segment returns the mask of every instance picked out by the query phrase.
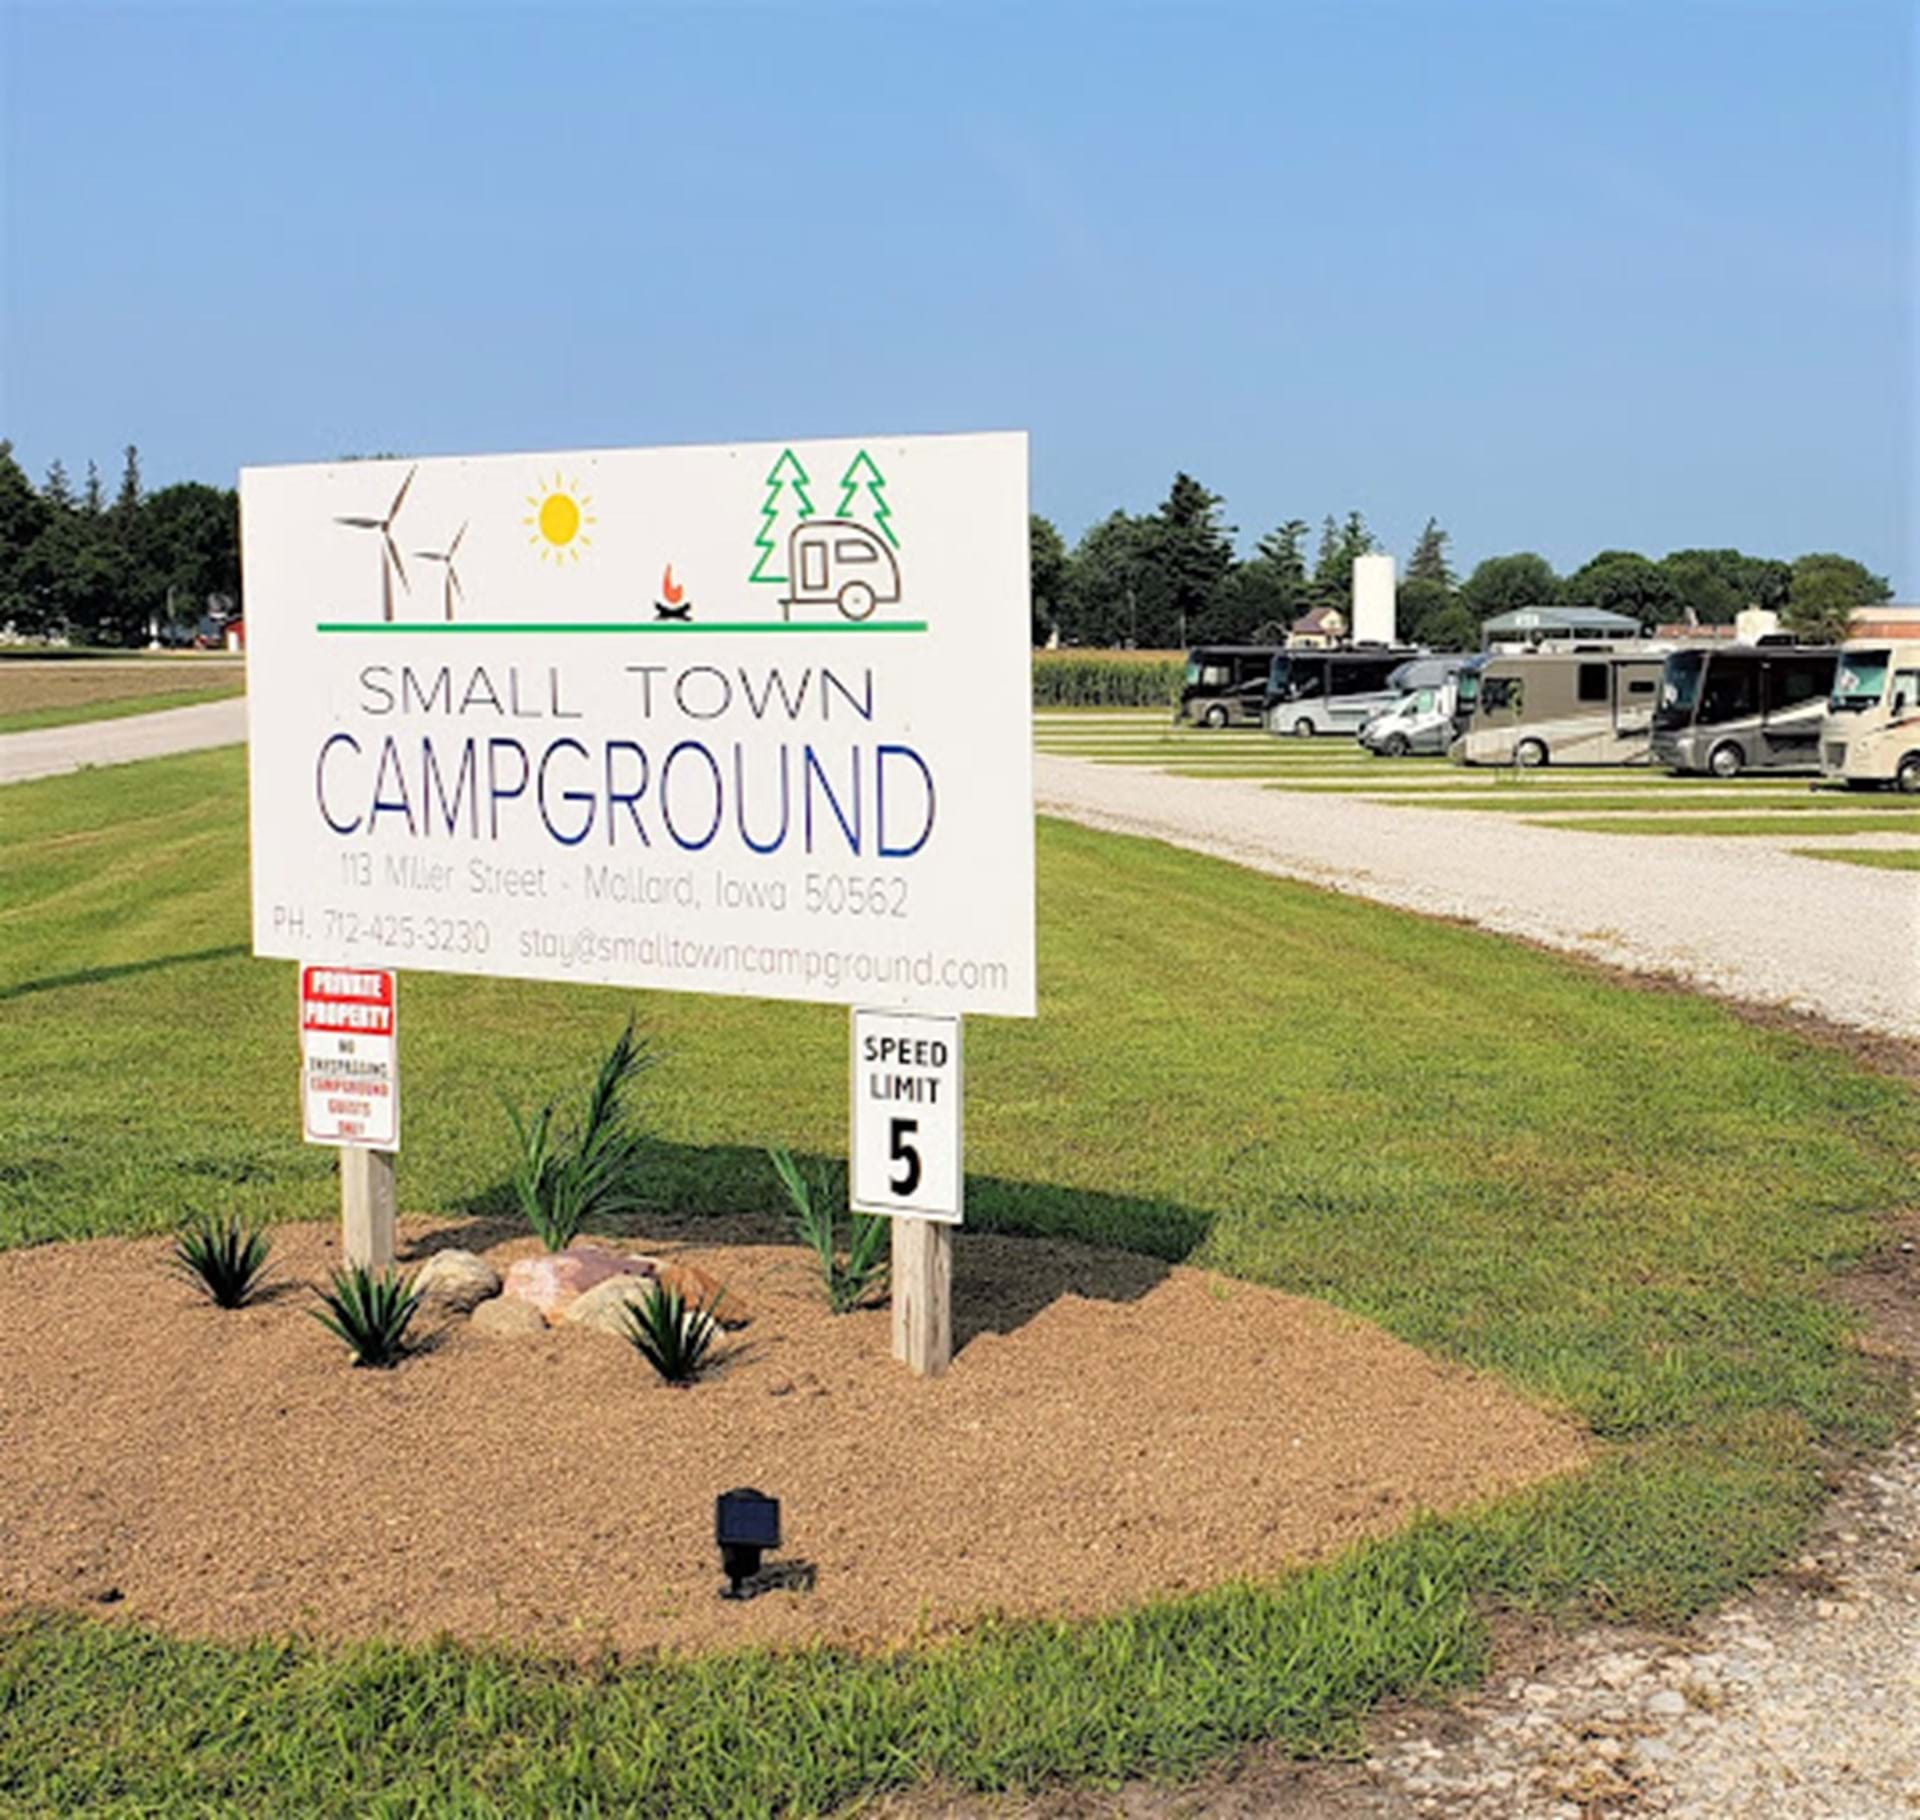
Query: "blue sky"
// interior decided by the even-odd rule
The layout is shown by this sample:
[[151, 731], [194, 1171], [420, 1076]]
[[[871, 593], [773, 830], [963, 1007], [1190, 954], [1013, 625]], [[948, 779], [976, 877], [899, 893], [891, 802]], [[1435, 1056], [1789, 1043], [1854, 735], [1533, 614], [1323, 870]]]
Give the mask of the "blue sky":
[[441, 453], [1023, 426], [1034, 435], [1034, 501], [1071, 539], [1111, 508], [1150, 509], [1180, 467], [1222, 493], [1243, 534], [1357, 505], [1401, 558], [1429, 512], [1451, 531], [1458, 561], [1531, 546], [1567, 570], [1601, 547], [1738, 546], [1773, 555], [1836, 547], [1920, 594], [1914, 513], [1914, 8], [1908, 3], [1589, 4], [1448, 0], [1314, 5], [461, 7], [101, 7], [0, 2], [4, 202], [0, 425], [31, 470], [97, 459], [111, 484], [124, 441], [140, 444], [150, 483], [369, 450]]

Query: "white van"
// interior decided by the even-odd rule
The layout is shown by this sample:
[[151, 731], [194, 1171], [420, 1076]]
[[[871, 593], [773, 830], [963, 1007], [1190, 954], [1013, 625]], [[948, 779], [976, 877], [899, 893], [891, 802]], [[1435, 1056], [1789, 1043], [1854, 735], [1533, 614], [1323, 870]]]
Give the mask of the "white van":
[[1453, 736], [1459, 671], [1479, 660], [1466, 656], [1437, 656], [1412, 659], [1395, 671], [1390, 681], [1402, 691], [1392, 705], [1371, 718], [1358, 732], [1359, 743], [1373, 755], [1396, 758], [1414, 755], [1444, 755]]
[[1904, 793], [1920, 793], [1920, 640], [1874, 640], [1847, 643], [1841, 647], [1826, 715], [1820, 726], [1820, 759], [1822, 775], [1856, 787], [1891, 784]]

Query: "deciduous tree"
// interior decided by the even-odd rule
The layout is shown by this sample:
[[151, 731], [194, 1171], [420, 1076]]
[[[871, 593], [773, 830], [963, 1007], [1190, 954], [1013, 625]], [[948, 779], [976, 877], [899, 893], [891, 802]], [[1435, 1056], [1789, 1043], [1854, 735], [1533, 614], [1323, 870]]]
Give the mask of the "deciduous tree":
[[1561, 596], [1568, 605], [1593, 607], [1632, 616], [1646, 629], [1678, 616], [1683, 600], [1671, 576], [1658, 565], [1636, 552], [1609, 550], [1597, 554], [1562, 583]]
[[1830, 552], [1803, 555], [1792, 563], [1789, 597], [1782, 615], [1783, 624], [1797, 636], [1813, 643], [1841, 643], [1848, 635], [1851, 619], [1858, 608], [1889, 599], [1892, 592], [1886, 578], [1871, 573], [1859, 562]]
[[1069, 565], [1069, 558], [1063, 539], [1051, 521], [1037, 514], [1030, 516], [1030, 586], [1032, 643], [1037, 646], [1045, 644], [1060, 624]]
[[1483, 559], [1459, 589], [1460, 599], [1482, 620], [1522, 607], [1558, 604], [1561, 584], [1550, 564], [1536, 553], [1524, 551]]

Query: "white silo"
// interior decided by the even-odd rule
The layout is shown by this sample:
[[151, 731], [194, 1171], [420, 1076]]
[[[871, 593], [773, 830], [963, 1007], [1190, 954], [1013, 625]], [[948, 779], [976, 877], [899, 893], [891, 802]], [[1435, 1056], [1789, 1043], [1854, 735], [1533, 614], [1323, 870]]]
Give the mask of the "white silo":
[[1376, 552], [1358, 556], [1353, 560], [1351, 637], [1354, 643], [1394, 644], [1396, 637], [1395, 562], [1391, 554]]

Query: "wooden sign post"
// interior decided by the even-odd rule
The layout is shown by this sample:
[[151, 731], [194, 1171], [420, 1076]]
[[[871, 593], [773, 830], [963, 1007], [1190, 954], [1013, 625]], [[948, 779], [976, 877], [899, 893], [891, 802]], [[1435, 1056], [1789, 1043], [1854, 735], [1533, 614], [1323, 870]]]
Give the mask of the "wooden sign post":
[[356, 1147], [341, 1147], [339, 1155], [344, 1266], [349, 1269], [359, 1266], [378, 1273], [391, 1269], [396, 1262], [395, 1210], [395, 1153]]
[[917, 1376], [939, 1376], [951, 1361], [953, 1346], [951, 1306], [953, 1226], [921, 1218], [895, 1217], [891, 1223], [892, 1352]]
[[963, 1197], [961, 1028], [958, 1016], [854, 1010], [851, 1020], [851, 1204], [856, 1211], [890, 1216], [893, 1355], [918, 1376], [938, 1376], [950, 1363], [953, 1351], [951, 1301], [953, 1230], [961, 1222]]

